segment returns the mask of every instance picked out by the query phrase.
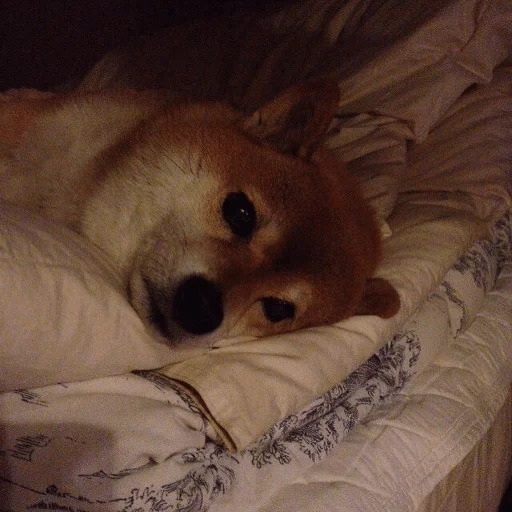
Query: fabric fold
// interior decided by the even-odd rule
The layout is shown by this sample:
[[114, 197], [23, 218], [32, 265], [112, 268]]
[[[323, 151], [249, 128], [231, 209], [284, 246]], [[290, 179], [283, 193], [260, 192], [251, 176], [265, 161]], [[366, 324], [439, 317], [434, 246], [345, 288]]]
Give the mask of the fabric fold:
[[[233, 345], [216, 348], [202, 355], [169, 366], [160, 370], [163, 375], [186, 384], [202, 398], [198, 406], [202, 407], [218, 428], [218, 433], [230, 448], [240, 450], [258, 438], [273, 424], [304, 406], [347, 376], [386, 343], [440, 282], [448, 270], [467, 249], [473, 240], [485, 233], [485, 225], [476, 217], [447, 208], [425, 208], [419, 217], [417, 205], [406, 205], [397, 209], [390, 219], [394, 235], [386, 241], [385, 259], [378, 274], [391, 281], [400, 294], [402, 306], [398, 315], [386, 321], [376, 317], [354, 317], [331, 326], [323, 326], [284, 335], [245, 341]], [[428, 245], [422, 244], [423, 240], [432, 240]]]

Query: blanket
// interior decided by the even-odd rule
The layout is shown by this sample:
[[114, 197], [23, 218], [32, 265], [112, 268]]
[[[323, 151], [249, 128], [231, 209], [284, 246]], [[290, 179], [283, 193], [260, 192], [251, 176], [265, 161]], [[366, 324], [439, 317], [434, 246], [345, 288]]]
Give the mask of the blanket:
[[[512, 298], [510, 285], [511, 217], [500, 220], [493, 230], [492, 239], [480, 238], [447, 273], [438, 287], [392, 339], [345, 379], [306, 406], [268, 429], [263, 436], [236, 455], [220, 444], [215, 431], [186, 393], [158, 371], [141, 371], [125, 375], [0, 394], [0, 469], [0, 492], [5, 510], [42, 509], [81, 510], [87, 512], [154, 512], [158, 510], [223, 511], [289, 510], [292, 503], [298, 510], [311, 510], [308, 500], [320, 500], [323, 493], [312, 493], [304, 483], [320, 485], [327, 478], [332, 486], [341, 477], [347, 499], [338, 498], [335, 503], [345, 503], [357, 496], [367, 505], [375, 505], [374, 487], [387, 504], [386, 510], [394, 510], [407, 499], [403, 492], [395, 492], [394, 468], [377, 479], [370, 454], [364, 452], [364, 445], [374, 442], [380, 452], [391, 452], [396, 445], [400, 454], [407, 445], [406, 455], [393, 457], [388, 465], [400, 460], [400, 479], [409, 478], [408, 467], [435, 482], [437, 460], [446, 469], [445, 452], [433, 447], [435, 453], [416, 459], [408, 454], [414, 449], [426, 454], [444, 420], [443, 399], [450, 398], [453, 418], [462, 418], [456, 425], [467, 448], [482, 434], [507, 391], [510, 377], [510, 333], [485, 341], [486, 322], [506, 332]], [[451, 381], [443, 393], [431, 394], [440, 404], [430, 418], [410, 406], [406, 444], [405, 432], [392, 433], [392, 426], [401, 420], [397, 411], [388, 419], [386, 411], [424, 402], [431, 381], [443, 380], [431, 367], [443, 354], [452, 354], [452, 365], [464, 361], [463, 381], [478, 382], [478, 391], [485, 391], [486, 401], [477, 405], [478, 398]], [[448, 460], [461, 460], [461, 437], [449, 435], [441, 441], [451, 449]], [[503, 266], [509, 267], [500, 289], [492, 291]], [[474, 321], [481, 324], [477, 343], [470, 335]], [[388, 440], [398, 435], [400, 441], [378, 443], [381, 430]], [[490, 295], [502, 306], [484, 309]], [[358, 460], [370, 457], [368, 469]], [[430, 441], [418, 443], [417, 432]], [[482, 342], [487, 350], [472, 350]], [[452, 375], [448, 364], [443, 377]], [[407, 491], [417, 482], [413, 476]], [[491, 393], [497, 378], [496, 394]], [[345, 450], [344, 456], [331, 456]], [[420, 490], [426, 489], [418, 479]]]
[[504, 67], [496, 71], [495, 81], [488, 85], [477, 86], [455, 102], [424, 143], [416, 143], [410, 146], [408, 168], [409, 180], [403, 182], [387, 224], [394, 234], [385, 241], [384, 260], [377, 274], [389, 280], [399, 292], [402, 306], [399, 314], [388, 320], [364, 317], [354, 317], [333, 326], [319, 327], [277, 337], [218, 346], [201, 356], [172, 365], [161, 372], [184, 384], [213, 423], [228, 446], [239, 450], [254, 441], [272, 424], [302, 407], [354, 370], [391, 338], [441, 280], [448, 269], [486, 227], [510, 207], [509, 174], [512, 161], [512, 68]]

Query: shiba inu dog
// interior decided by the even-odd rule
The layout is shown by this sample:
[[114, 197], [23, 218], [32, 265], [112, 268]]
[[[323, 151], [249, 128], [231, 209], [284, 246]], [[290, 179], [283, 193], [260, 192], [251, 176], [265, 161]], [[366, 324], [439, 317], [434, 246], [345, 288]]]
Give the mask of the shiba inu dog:
[[213, 344], [217, 339], [242, 335], [263, 336], [336, 321], [355, 314], [375, 314], [385, 318], [395, 314], [399, 306], [398, 294], [387, 281], [373, 277], [381, 255], [380, 235], [371, 209], [363, 199], [359, 186], [334, 156], [320, 147], [330, 123], [339, 97], [336, 85], [324, 79], [291, 88], [248, 116], [222, 104], [179, 101], [161, 92], [108, 91], [61, 94], [3, 94], [0, 100], [0, 198], [37, 211], [77, 231], [104, 250], [118, 268], [133, 307], [154, 331], [171, 343], [187, 342]]

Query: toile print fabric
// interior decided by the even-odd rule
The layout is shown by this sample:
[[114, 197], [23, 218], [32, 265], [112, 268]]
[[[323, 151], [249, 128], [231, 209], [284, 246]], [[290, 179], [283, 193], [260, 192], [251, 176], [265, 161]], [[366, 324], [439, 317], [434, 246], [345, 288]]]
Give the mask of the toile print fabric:
[[182, 511], [188, 512], [258, 510], [264, 499], [321, 462], [380, 405], [391, 403], [404, 386], [433, 359], [445, 345], [467, 329], [481, 308], [487, 292], [492, 290], [502, 265], [510, 255], [510, 216], [496, 223], [491, 239], [478, 239], [447, 274], [441, 285], [388, 343], [346, 379], [298, 413], [273, 426], [260, 440], [239, 453], [229, 452], [217, 438], [215, 431], [190, 399], [171, 380], [155, 371], [141, 371], [120, 376], [0, 394], [0, 512], [19, 512], [25, 510], [99, 511], [132, 512]]

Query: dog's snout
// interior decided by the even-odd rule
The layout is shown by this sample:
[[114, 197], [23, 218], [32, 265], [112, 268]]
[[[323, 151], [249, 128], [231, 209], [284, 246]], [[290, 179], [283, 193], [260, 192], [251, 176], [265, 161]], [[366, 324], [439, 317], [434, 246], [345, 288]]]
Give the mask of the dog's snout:
[[222, 323], [224, 315], [223, 310], [222, 295], [218, 287], [212, 282], [200, 276], [192, 276], [183, 281], [179, 286], [175, 294], [173, 302], [173, 316], [175, 321], [186, 331], [192, 334], [205, 334], [214, 331]]

